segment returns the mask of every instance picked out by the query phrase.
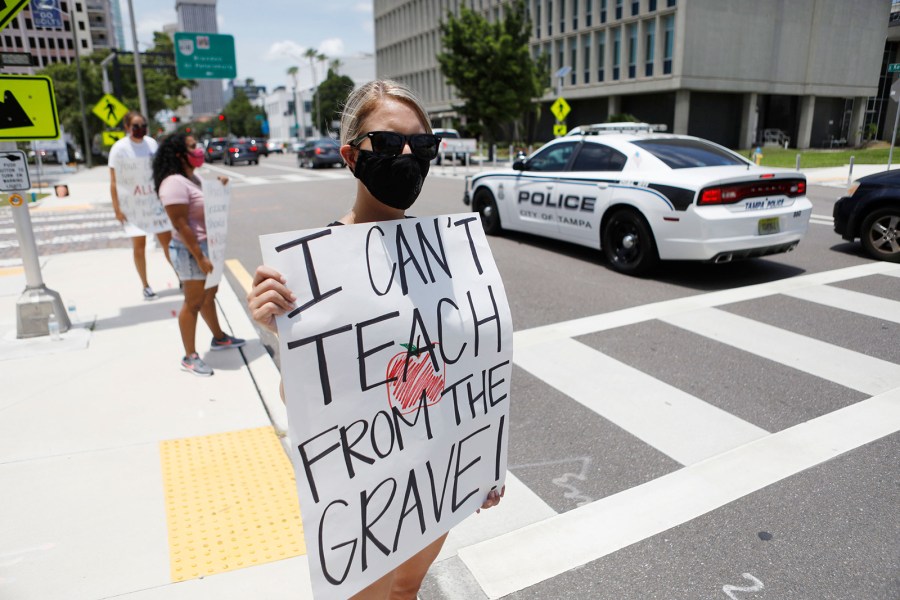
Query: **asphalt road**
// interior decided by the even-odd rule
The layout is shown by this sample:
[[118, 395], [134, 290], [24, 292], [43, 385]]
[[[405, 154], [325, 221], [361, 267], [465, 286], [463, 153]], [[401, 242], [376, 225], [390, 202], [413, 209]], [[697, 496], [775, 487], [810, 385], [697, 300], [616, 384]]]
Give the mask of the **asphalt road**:
[[[611, 271], [598, 251], [518, 233], [489, 239], [508, 294], [516, 333], [509, 454], [510, 479], [521, 484], [516, 498], [507, 498], [501, 508], [535, 522], [530, 529], [514, 530], [433, 566], [420, 596], [425, 600], [499, 597], [530, 599], [897, 599], [900, 593], [900, 435], [884, 428], [883, 417], [900, 403], [900, 277], [883, 272], [888, 265], [867, 259], [858, 244], [845, 243], [831, 230], [831, 208], [843, 188], [811, 186], [814, 216], [808, 234], [794, 253], [726, 264], [666, 262], [651, 276], [635, 279]], [[343, 215], [352, 203], [357, 183], [346, 169], [300, 170], [289, 155], [264, 157], [258, 166], [211, 167], [234, 182], [227, 255], [251, 274], [260, 261], [259, 234], [319, 227]], [[418, 216], [464, 212], [462, 168], [435, 167], [411, 213]], [[40, 225], [64, 244], [81, 243], [78, 235], [61, 236], [50, 222]], [[100, 209], [84, 219], [112, 219]]]
[[[713, 457], [727, 473], [713, 487], [748, 480], [730, 501], [711, 502], [712, 493], [685, 496], [670, 480], [683, 477], [702, 489], [706, 461], [683, 458], [697, 438], [713, 440], [721, 427], [725, 438], [748, 431], [791, 437], [802, 423], [818, 424], [883, 392], [872, 381], [887, 378], [887, 388], [900, 386], [900, 313], [872, 316], [784, 293], [738, 294], [728, 302], [716, 302], [695, 323], [681, 317], [636, 319], [622, 326], [602, 327], [518, 357], [514, 377], [509, 458], [510, 471], [559, 516], [576, 510], [586, 524], [617, 522], [602, 557], [590, 554], [608, 533], [602, 525], [569, 541], [550, 520], [544, 533], [572, 553], [572, 565], [552, 570], [539, 557], [550, 548], [535, 547], [513, 534], [484, 550], [530, 565], [521, 548], [535, 556], [536, 583], [507, 596], [511, 598], [611, 598], [894, 599], [900, 597], [900, 465], [900, 435], [862, 436], [845, 450], [763, 477], [735, 454], [742, 443], [723, 441]], [[846, 291], [852, 299], [886, 301], [889, 312], [900, 297], [900, 278], [883, 275], [832, 275], [836, 270], [873, 264], [856, 244], [845, 243], [831, 230], [831, 207], [844, 189], [811, 186], [814, 216], [809, 233], [794, 253], [728, 264], [665, 263], [649, 278], [632, 278], [611, 271], [598, 251], [522, 234], [506, 234], [489, 240], [508, 293], [517, 335], [534, 328], [641, 307], [665, 307], [686, 297], [711, 298], [725, 290], [766, 288], [799, 277], [826, 276], [825, 291]], [[300, 171], [289, 156], [264, 158], [260, 165], [226, 169], [235, 183], [227, 252], [251, 273], [260, 262], [258, 234], [322, 226], [345, 213], [352, 202], [356, 183], [345, 169]], [[473, 566], [456, 557], [437, 564], [426, 581], [422, 598], [484, 597], [490, 575], [475, 579]], [[418, 216], [464, 212], [462, 169], [434, 169], [411, 213]], [[570, 380], [592, 375], [576, 369], [556, 377], [540, 365], [555, 358], [566, 369], [577, 362], [571, 343], [602, 376], [590, 396], [611, 396], [640, 414], [622, 416], [615, 407], [592, 406]], [[650, 424], [654, 397], [699, 399], [710, 411], [709, 420]], [[642, 513], [629, 512], [617, 499], [624, 494], [654, 498], [653, 485], [664, 499]], [[779, 465], [789, 463], [796, 449], [788, 443], [765, 456]], [[841, 446], [824, 432], [818, 442]], [[502, 566], [515, 580], [517, 566]]]

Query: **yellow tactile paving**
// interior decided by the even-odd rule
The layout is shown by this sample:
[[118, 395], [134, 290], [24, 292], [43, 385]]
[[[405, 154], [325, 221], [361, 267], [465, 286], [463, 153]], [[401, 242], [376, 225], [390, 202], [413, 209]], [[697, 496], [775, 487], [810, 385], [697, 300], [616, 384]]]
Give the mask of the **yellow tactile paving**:
[[160, 446], [167, 519], [172, 582], [177, 582], [306, 554], [306, 550], [292, 467], [271, 426], [206, 436], [163, 441]]

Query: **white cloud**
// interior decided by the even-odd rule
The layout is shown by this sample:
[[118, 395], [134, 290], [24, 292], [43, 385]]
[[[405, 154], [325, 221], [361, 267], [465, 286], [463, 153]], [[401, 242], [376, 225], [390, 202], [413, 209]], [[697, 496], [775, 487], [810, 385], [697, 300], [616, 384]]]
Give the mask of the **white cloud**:
[[373, 6], [371, 0], [367, 2], [358, 2], [354, 7], [354, 12], [373, 13]]
[[267, 61], [277, 61], [285, 59], [290, 59], [294, 60], [302, 58], [306, 48], [290, 40], [283, 40], [272, 44], [263, 58]]
[[330, 38], [325, 40], [319, 45], [318, 52], [322, 53], [331, 58], [336, 57], [344, 56], [345, 52], [343, 39], [338, 38]]
[[[137, 35], [139, 43], [143, 46], [145, 44], [148, 46], [152, 44], [154, 32], [162, 32], [165, 25], [173, 24], [178, 20], [174, 10], [165, 10], [146, 15], [142, 14], [139, 19], [136, 19], [137, 25]], [[130, 26], [127, 26], [125, 34], [128, 48], [130, 48], [132, 39], [131, 36]], [[123, 15], [127, 23], [127, 12]]]

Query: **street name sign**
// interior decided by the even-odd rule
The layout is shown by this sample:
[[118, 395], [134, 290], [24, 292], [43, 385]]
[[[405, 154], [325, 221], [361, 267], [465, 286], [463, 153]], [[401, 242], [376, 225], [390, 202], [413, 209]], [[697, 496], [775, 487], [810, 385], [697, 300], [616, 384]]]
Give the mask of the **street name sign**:
[[53, 84], [50, 78], [43, 76], [22, 76], [0, 75], [0, 140], [20, 140], [57, 139], [60, 134]]
[[566, 102], [564, 98], [560, 97], [551, 105], [550, 110], [554, 115], [559, 122], [564, 121], [566, 116], [568, 115], [571, 110], [570, 105]]
[[29, 67], [34, 66], [35, 63], [31, 54], [26, 52], [14, 52], [0, 51], [0, 66], [5, 67]]
[[128, 111], [128, 108], [115, 97], [110, 94], [105, 94], [97, 103], [93, 108], [92, 112], [109, 126], [114, 128], [118, 126], [122, 119]]
[[0, 191], [4, 192], [21, 191], [28, 191], [31, 187], [26, 156], [24, 152], [19, 150], [0, 152]]
[[900, 63], [892, 63], [888, 65], [888, 73], [893, 73], [900, 72]]
[[237, 77], [236, 61], [234, 37], [232, 35], [203, 33], [176, 32], [174, 41], [175, 51], [176, 73], [179, 79], [233, 79]]
[[27, 5], [29, 0], [15, 0], [11, 1], [5, 0], [0, 0], [0, 30], [4, 29], [21, 10]]
[[60, 0], [31, 0], [31, 14], [34, 28], [57, 29], [63, 29], [63, 23], [60, 4]]

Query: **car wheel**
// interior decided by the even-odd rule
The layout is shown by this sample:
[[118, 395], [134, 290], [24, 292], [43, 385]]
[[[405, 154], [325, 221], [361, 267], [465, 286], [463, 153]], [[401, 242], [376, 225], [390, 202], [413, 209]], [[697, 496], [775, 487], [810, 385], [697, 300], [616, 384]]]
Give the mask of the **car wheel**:
[[866, 217], [862, 225], [860, 236], [863, 247], [870, 256], [876, 259], [892, 262], [900, 262], [900, 208], [884, 208], [873, 212]]
[[489, 190], [482, 188], [475, 193], [473, 201], [473, 209], [479, 214], [483, 228], [486, 234], [491, 235], [496, 235], [500, 233], [502, 229], [499, 212], [493, 195]]
[[618, 272], [631, 275], [639, 275], [645, 273], [653, 267], [659, 260], [654, 238], [647, 222], [639, 213], [628, 209], [620, 209], [611, 215], [603, 230], [602, 247], [611, 267]]

